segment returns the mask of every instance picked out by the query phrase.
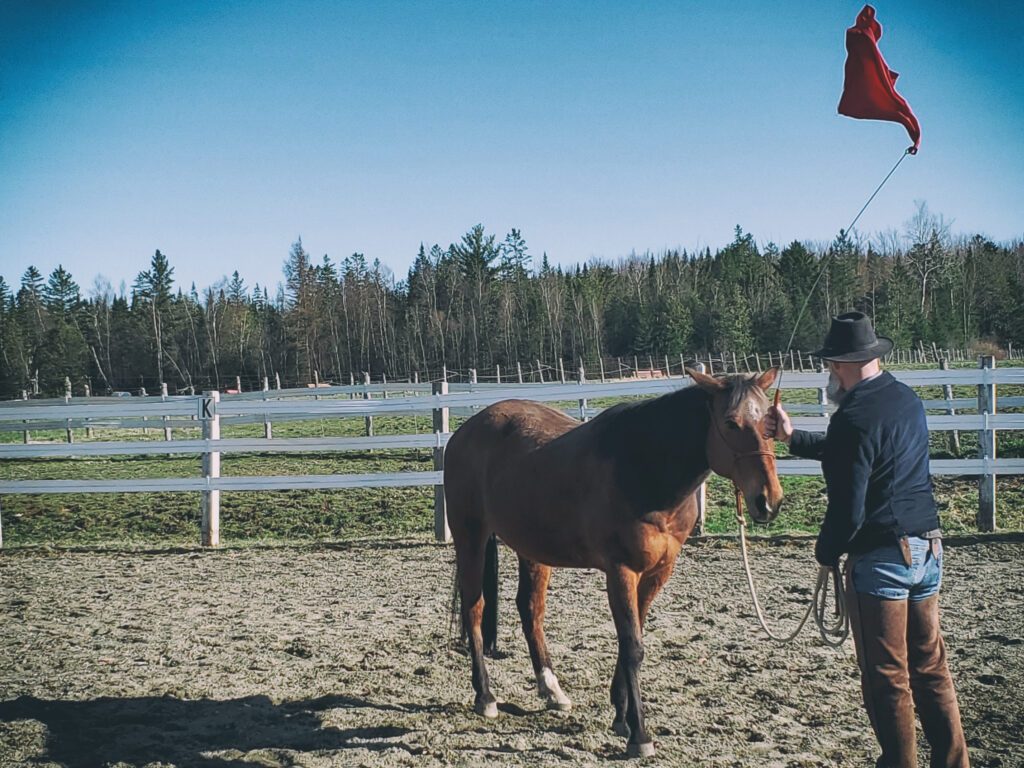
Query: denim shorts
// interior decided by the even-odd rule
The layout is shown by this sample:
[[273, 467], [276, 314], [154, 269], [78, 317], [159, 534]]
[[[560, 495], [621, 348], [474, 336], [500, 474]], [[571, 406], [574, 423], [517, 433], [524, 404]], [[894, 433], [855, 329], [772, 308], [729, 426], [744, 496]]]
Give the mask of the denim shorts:
[[908, 537], [912, 560], [911, 566], [907, 566], [899, 545], [895, 543], [882, 546], [868, 552], [854, 556], [851, 571], [853, 585], [856, 592], [885, 599], [919, 601], [937, 594], [940, 590], [942, 571], [942, 553], [941, 542], [937, 542], [937, 556], [932, 554], [929, 540], [916, 537]]

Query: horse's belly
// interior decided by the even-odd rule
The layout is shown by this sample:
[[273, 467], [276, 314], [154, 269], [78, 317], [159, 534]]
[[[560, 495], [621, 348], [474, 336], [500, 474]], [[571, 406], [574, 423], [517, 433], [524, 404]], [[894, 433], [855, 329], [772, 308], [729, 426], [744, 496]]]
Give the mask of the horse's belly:
[[505, 473], [495, 482], [486, 513], [491, 528], [510, 547], [527, 559], [554, 567], [599, 568], [604, 566], [604, 557], [594, 539], [594, 534], [605, 527], [600, 517], [601, 509], [590, 499], [591, 493], [563, 475], [549, 473], [539, 466], [526, 466], [522, 470]]

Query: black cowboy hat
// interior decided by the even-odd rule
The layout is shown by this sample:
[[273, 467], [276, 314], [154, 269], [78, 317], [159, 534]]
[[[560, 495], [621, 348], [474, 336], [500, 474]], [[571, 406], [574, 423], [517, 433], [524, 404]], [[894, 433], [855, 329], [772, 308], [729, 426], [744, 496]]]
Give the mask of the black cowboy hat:
[[882, 357], [893, 349], [893, 342], [890, 338], [876, 335], [869, 318], [861, 312], [853, 311], [834, 317], [822, 348], [812, 354], [817, 357], [836, 362], [863, 362]]

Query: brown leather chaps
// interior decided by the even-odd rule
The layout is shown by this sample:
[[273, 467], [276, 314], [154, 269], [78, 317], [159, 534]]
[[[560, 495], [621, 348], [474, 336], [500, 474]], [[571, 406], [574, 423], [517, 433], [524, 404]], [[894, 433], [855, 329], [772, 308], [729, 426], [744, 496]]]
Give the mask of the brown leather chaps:
[[967, 768], [969, 762], [956, 694], [947, 664], [945, 647], [939, 628], [938, 595], [919, 601], [891, 600], [855, 593], [849, 567], [846, 582], [847, 600], [860, 670], [865, 708], [882, 751], [877, 768], [917, 768], [917, 743], [915, 729], [915, 706], [931, 751], [930, 768]]

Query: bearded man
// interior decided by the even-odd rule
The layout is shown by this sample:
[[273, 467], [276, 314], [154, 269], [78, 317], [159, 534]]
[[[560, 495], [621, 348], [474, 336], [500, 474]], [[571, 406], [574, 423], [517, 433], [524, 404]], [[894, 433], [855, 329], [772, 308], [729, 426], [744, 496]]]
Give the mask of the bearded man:
[[879, 359], [892, 349], [892, 340], [876, 335], [869, 319], [858, 311], [834, 317], [822, 349], [814, 354], [830, 365], [829, 397], [839, 405], [824, 435], [795, 429], [782, 406], [772, 408], [765, 420], [765, 435], [788, 443], [791, 454], [821, 461], [828, 492], [828, 505], [814, 551], [819, 564], [832, 567], [846, 553], [845, 589], [860, 670], [864, 704], [882, 753], [876, 764], [878, 768], [916, 768], [915, 704], [931, 751], [931, 768], [960, 768], [970, 765], [956, 695], [947, 664], [945, 646], [940, 630], [938, 600], [942, 571], [942, 543], [929, 469], [928, 432], [923, 404], [912, 390], [881, 369]]

